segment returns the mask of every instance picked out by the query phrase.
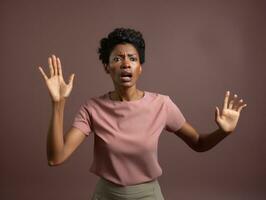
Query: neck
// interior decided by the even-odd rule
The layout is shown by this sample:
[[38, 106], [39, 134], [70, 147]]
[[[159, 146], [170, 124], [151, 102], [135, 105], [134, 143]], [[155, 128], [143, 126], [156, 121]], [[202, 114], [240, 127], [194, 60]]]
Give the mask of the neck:
[[137, 100], [143, 97], [143, 91], [138, 90], [136, 87], [130, 87], [128, 88], [115, 88], [115, 92], [114, 90], [111, 94], [112, 99], [120, 101], [130, 101]]

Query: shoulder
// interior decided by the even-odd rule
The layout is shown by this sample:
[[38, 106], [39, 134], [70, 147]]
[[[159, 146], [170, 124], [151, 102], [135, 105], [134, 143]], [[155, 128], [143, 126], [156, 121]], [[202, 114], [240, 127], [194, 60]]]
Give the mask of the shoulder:
[[162, 93], [151, 92], [151, 94], [155, 97], [157, 97], [155, 98], [161, 101], [159, 102], [161, 102], [168, 107], [172, 108], [174, 107], [178, 107], [178, 110], [181, 103], [178, 97], [179, 96], [175, 96], [171, 97], [170, 95]]
[[80, 104], [82, 105], [80, 106], [89, 107], [93, 105], [98, 101], [104, 99], [105, 94], [101, 94], [103, 95], [95, 96], [91, 96], [86, 98], [82, 100]]
[[98, 95], [87, 97], [82, 103], [81, 102], [82, 106], [89, 108], [94, 107], [100, 107], [104, 106], [109, 105], [110, 102], [112, 102], [109, 98], [108, 92], [103, 93]]
[[171, 98], [166, 94], [156, 92], [146, 91], [144, 92], [148, 93], [149, 96], [156, 98], [162, 99], [163, 101], [167, 101], [167, 99]]

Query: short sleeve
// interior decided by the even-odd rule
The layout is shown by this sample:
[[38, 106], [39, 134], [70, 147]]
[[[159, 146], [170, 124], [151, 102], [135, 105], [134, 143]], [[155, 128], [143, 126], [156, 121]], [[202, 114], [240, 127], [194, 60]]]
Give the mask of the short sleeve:
[[91, 125], [91, 118], [89, 112], [88, 106], [87, 106], [84, 104], [80, 106], [78, 111], [75, 116], [73, 121], [72, 126], [79, 129], [87, 136], [89, 135], [92, 130]]
[[185, 122], [186, 120], [185, 118], [178, 107], [171, 99], [169, 96], [166, 96], [166, 100], [165, 98], [166, 104], [166, 123], [164, 129], [170, 132], [174, 132], [180, 129]]

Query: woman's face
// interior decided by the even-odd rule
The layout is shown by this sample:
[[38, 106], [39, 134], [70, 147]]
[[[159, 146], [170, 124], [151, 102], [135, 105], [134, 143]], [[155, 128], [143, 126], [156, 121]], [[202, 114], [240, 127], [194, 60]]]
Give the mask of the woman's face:
[[136, 85], [136, 81], [137, 81], [141, 73], [142, 69], [138, 52], [133, 45], [127, 43], [125, 44], [119, 44], [115, 46], [110, 55], [109, 60], [109, 64], [105, 66], [106, 70], [110, 75], [115, 85], [115, 87], [131, 87]]

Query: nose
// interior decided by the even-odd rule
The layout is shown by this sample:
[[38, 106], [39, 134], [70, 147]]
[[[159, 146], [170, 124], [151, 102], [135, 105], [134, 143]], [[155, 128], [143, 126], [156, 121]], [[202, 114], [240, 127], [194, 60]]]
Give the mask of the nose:
[[130, 68], [131, 66], [130, 67], [130, 62], [128, 58], [126, 56], [125, 59], [124, 58], [121, 66], [121, 68]]

